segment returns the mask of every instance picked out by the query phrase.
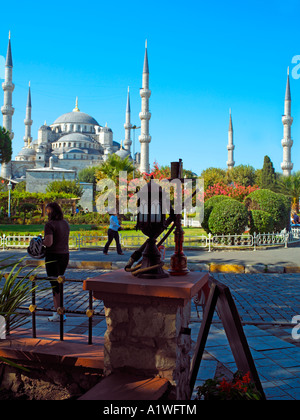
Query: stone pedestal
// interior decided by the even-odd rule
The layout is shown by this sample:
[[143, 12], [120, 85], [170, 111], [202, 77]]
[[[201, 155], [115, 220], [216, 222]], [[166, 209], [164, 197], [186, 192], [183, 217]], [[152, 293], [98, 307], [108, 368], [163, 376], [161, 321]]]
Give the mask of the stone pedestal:
[[189, 326], [191, 307], [191, 300], [206, 283], [208, 279], [208, 273], [192, 273], [182, 276], [169, 277], [164, 279], [139, 279], [121, 269], [95, 278], [86, 280], [83, 286], [84, 290], [93, 290], [94, 298], [104, 300], [107, 329], [105, 334], [104, 355], [104, 371], [106, 375], [116, 371], [124, 369], [146, 376], [152, 375], [167, 378], [174, 388], [174, 399], [186, 399], [189, 394], [188, 382], [190, 366], [189, 352], [191, 347], [191, 340]]

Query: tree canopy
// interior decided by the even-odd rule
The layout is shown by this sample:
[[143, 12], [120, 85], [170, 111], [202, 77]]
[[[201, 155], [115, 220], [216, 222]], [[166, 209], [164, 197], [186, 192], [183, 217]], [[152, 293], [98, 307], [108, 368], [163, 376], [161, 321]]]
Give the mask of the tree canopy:
[[67, 180], [64, 179], [60, 181], [54, 181], [47, 186], [46, 191], [48, 193], [62, 193], [69, 194], [77, 198], [81, 198], [83, 194], [83, 189], [80, 185], [79, 181], [73, 180], [75, 181]]
[[274, 169], [273, 164], [269, 156], [265, 156], [262, 171], [261, 170], [260, 182], [259, 184], [262, 189], [268, 189], [274, 191], [276, 190], [276, 174]]
[[1, 127], [0, 128], [0, 164], [3, 164], [8, 163], [11, 161], [12, 153], [12, 144], [11, 139], [9, 133], [5, 128]]

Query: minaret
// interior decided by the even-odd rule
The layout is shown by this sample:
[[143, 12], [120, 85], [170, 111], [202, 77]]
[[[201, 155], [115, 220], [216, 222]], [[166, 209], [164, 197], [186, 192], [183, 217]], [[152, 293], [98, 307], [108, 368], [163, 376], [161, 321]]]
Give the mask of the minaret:
[[124, 146], [125, 150], [126, 150], [131, 153], [131, 143], [132, 145], [131, 136], [131, 131], [132, 125], [130, 120], [131, 120], [130, 98], [129, 88], [128, 86], [127, 104], [126, 111], [125, 123], [124, 125], [125, 131], [125, 135]]
[[[6, 59], [5, 70], [5, 80], [2, 86], [4, 93], [4, 104], [1, 109], [3, 116], [3, 126], [6, 130], [10, 132], [10, 136], [11, 140], [14, 138], [14, 134], [12, 130], [12, 117], [14, 113], [14, 109], [12, 106], [12, 93], [14, 90], [15, 86], [12, 82], [13, 65], [11, 49], [10, 31], [9, 34], [9, 39]], [[1, 176], [7, 178], [11, 178], [11, 163], [3, 164], [1, 170]]]
[[12, 117], [14, 113], [14, 109], [12, 106], [12, 93], [15, 87], [12, 81], [13, 64], [12, 59], [11, 48], [10, 31], [9, 34], [9, 39], [6, 59], [5, 70], [5, 80], [2, 86], [4, 93], [4, 104], [1, 110], [3, 117], [3, 127], [11, 133], [10, 137], [13, 139], [14, 135], [12, 131]]
[[282, 121], [284, 128], [284, 134], [281, 143], [283, 147], [283, 162], [281, 163], [281, 167], [283, 171], [283, 176], [287, 176], [291, 175], [291, 171], [293, 168], [293, 164], [291, 160], [291, 148], [293, 144], [293, 140], [291, 138], [291, 126], [293, 122], [293, 118], [291, 116], [291, 96], [290, 92], [289, 73], [289, 69], [288, 67], [287, 78], [286, 91], [285, 95], [284, 114], [282, 117]]
[[151, 113], [149, 111], [149, 99], [151, 95], [151, 91], [149, 89], [149, 71], [147, 49], [147, 42], [146, 40], [144, 61], [143, 76], [142, 89], [140, 89], [140, 95], [142, 99], [142, 107], [141, 111], [139, 115], [141, 122], [141, 135], [139, 136], [139, 140], [141, 144], [140, 167], [140, 172], [145, 173], [143, 172], [150, 173], [149, 156], [149, 144], [151, 141], [151, 137], [149, 134], [149, 121], [151, 117]]
[[228, 135], [228, 144], [227, 148], [228, 152], [228, 160], [227, 162], [228, 170], [231, 170], [234, 166], [235, 165], [234, 158], [234, 151], [235, 147], [233, 143], [233, 128], [232, 124], [231, 109], [230, 112], [229, 126]]
[[24, 139], [25, 147], [30, 145], [29, 144], [32, 142], [31, 131], [31, 127], [33, 123], [32, 119], [31, 118], [32, 105], [31, 104], [31, 96], [30, 83], [29, 81], [29, 86], [27, 102], [26, 111], [26, 117], [24, 121], [25, 127], [25, 134]]

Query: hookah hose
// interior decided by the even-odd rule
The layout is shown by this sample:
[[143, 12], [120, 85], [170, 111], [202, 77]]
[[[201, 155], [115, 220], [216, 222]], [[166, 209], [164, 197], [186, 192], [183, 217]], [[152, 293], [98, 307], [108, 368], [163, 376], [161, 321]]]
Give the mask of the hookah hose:
[[[150, 266], [143, 269], [140, 269], [140, 268], [142, 264], [138, 263], [133, 267], [134, 262], [139, 261], [141, 258], [144, 250], [148, 241], [148, 238], [143, 245], [136, 251], [132, 254], [126, 266], [125, 265], [125, 270], [126, 272], [130, 272], [134, 275], [153, 270], [153, 269], [161, 267], [165, 264], [162, 262], [153, 266]], [[165, 235], [159, 242], [156, 246], [160, 246], [164, 242], [174, 229], [176, 225], [176, 223], [174, 223]]]

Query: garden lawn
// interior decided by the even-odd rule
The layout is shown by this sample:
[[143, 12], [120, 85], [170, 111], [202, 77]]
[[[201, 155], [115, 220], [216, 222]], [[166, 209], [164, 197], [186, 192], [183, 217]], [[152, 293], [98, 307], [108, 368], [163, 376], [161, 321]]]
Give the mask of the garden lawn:
[[[3, 236], [3, 234], [8, 235], [13, 234], [32, 235], [43, 234], [45, 225], [25, 225], [13, 224], [11, 225], [0, 225], [0, 235]], [[70, 223], [70, 229], [71, 233], [80, 233], [88, 231], [91, 231], [91, 226], [93, 225], [85, 225], [87, 224], [79, 225], [71, 225]]]
[[[6, 236], [11, 235], [32, 235], [32, 236], [44, 233], [44, 225], [25, 225], [14, 224], [10, 225], [0, 225], [0, 234], [2, 237], [5, 233]], [[84, 235], [106, 235], [108, 227], [108, 225], [99, 227], [99, 229], [95, 230], [95, 225], [81, 224], [83, 225], [74, 225], [70, 224], [71, 235], [75, 235], [79, 234]], [[121, 232], [122, 236], [135, 235], [142, 234], [142, 232], [135, 230], [135, 222], [125, 222], [122, 224], [123, 228]], [[192, 236], [207, 235], [204, 229], [198, 228], [188, 227], [190, 228], [184, 228], [185, 235]]]

